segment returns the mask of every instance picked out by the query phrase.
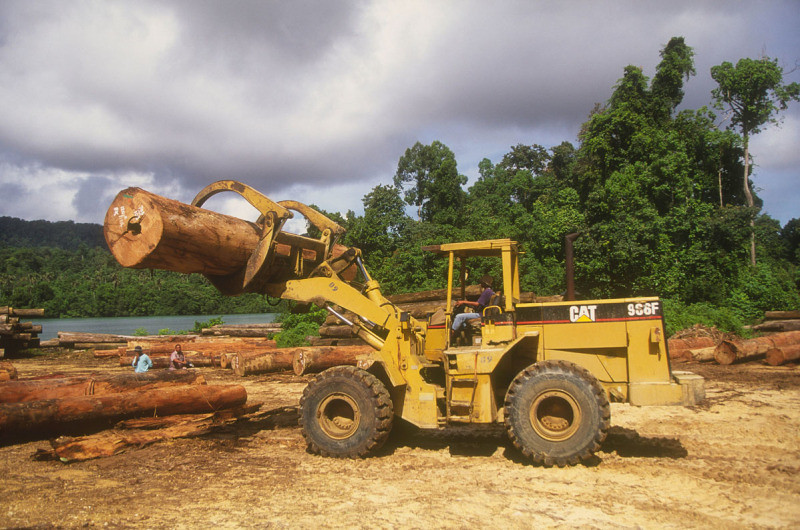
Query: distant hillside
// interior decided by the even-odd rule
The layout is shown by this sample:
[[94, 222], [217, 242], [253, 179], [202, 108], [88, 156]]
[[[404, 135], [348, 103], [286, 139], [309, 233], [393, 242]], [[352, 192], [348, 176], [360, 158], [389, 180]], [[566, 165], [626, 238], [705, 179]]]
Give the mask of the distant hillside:
[[0, 216], [0, 247], [44, 247], [59, 248], [67, 250], [76, 250], [82, 246], [107, 248], [103, 234], [102, 225], [87, 223], [75, 223], [71, 221], [52, 222], [43, 220], [29, 221], [11, 217]]

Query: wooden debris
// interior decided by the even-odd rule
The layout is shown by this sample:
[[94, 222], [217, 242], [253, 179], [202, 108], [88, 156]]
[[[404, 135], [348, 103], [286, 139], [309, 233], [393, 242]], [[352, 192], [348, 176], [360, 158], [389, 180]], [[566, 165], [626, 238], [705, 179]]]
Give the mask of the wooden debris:
[[38, 449], [33, 458], [41, 460], [59, 460], [65, 463], [86, 460], [119, 454], [132, 447], [143, 447], [159, 441], [196, 436], [208, 433], [233, 421], [245, 414], [250, 414], [258, 410], [260, 403], [252, 406], [229, 409], [207, 414], [177, 415], [153, 418], [142, 418], [122, 421], [116, 424], [115, 428], [92, 435], [77, 438], [61, 437], [52, 441], [50, 450]]
[[50, 433], [66, 426], [85, 425], [106, 421], [116, 421], [126, 417], [204, 413], [243, 405], [247, 398], [246, 390], [241, 385], [183, 385], [102, 395], [68, 397], [16, 403], [0, 403], [0, 435], [12, 435], [37, 431]]

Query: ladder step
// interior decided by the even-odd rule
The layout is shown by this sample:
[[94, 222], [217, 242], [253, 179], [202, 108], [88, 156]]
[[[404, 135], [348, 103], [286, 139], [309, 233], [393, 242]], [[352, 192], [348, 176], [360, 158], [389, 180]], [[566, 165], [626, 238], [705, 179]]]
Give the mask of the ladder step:
[[457, 401], [451, 400], [450, 403], [450, 407], [452, 408], [456, 408], [463, 407], [468, 408], [472, 406], [472, 402], [470, 401]]
[[468, 385], [472, 386], [477, 385], [478, 382], [476, 378], [455, 378], [451, 380], [452, 385], [453, 384], [461, 384]]

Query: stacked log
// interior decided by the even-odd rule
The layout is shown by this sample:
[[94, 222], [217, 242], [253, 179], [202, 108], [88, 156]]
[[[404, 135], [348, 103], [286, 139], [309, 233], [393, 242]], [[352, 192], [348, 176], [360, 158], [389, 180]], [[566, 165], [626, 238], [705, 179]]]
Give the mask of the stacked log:
[[800, 311], [765, 311], [764, 322], [753, 327], [754, 330], [764, 332], [779, 332], [800, 331]]
[[21, 318], [44, 317], [44, 309], [23, 309], [1, 306], [0, 311], [0, 358], [7, 355], [12, 356], [25, 349], [39, 347], [40, 343], [38, 336], [42, 331], [42, 325], [36, 325], [31, 322], [20, 322]]
[[292, 365], [293, 370], [296, 375], [300, 376], [311, 373], [318, 373], [333, 366], [346, 365], [356, 366], [358, 361], [358, 357], [364, 355], [368, 355], [374, 352], [374, 348], [366, 346], [359, 346], [323, 347], [309, 348], [295, 348], [293, 356]]
[[800, 344], [800, 331], [791, 331], [740, 341], [724, 340], [716, 347], [714, 357], [719, 364], [727, 365], [737, 362], [741, 362], [763, 358], [772, 350], [786, 351], [786, 353], [773, 352], [770, 357], [772, 361], [780, 364], [792, 359], [793, 346]]
[[142, 374], [91, 375], [62, 378], [52, 378], [8, 381], [0, 383], [0, 439], [26, 438], [42, 436], [50, 437], [55, 433], [69, 431], [96, 431], [122, 419], [145, 417], [151, 418], [185, 414], [206, 414], [243, 407], [247, 399], [246, 390], [240, 385], [207, 385], [202, 375], [192, 370], [176, 372], [150, 372]]
[[714, 352], [718, 342], [713, 338], [706, 336], [688, 337], [680, 339], [669, 339], [668, 344], [668, 348], [670, 359], [677, 361], [705, 361], [712, 360]]
[[237, 354], [231, 362], [231, 366], [236, 375], [243, 376], [291, 370], [293, 366], [294, 352], [294, 348], [282, 348], [256, 355], [250, 354]]
[[270, 338], [281, 331], [282, 327], [281, 323], [261, 323], [257, 324], [216, 325], [208, 328], [204, 328], [201, 333], [205, 336], [209, 335], [216, 336], [241, 337], [255, 337]]

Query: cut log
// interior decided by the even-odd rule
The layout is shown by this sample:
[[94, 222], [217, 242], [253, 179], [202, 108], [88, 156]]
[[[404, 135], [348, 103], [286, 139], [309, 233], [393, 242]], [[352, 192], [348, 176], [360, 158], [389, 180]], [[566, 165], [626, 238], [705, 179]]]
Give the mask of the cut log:
[[716, 346], [716, 341], [710, 337], [689, 337], [681, 339], [668, 339], [668, 348], [670, 359], [676, 359], [695, 360], [691, 350], [701, 349]]
[[66, 332], [60, 331], [57, 333], [60, 343], [64, 344], [87, 343], [127, 343], [127, 341], [132, 339], [135, 337], [120, 335], [95, 333], [75, 332]]
[[800, 311], [765, 311], [765, 320], [796, 320], [800, 319]]
[[716, 346], [709, 346], [709, 347], [684, 350], [686, 358], [690, 360], [702, 362], [706, 362], [711, 361], [715, 359]]
[[[131, 187], [120, 192], [109, 207], [104, 222], [104, 234], [110, 250], [119, 263], [125, 267], [161, 269], [184, 273], [202, 273], [225, 294], [238, 294], [243, 292], [244, 271], [260, 240], [260, 231], [254, 223], [155, 195], [139, 188]], [[319, 241], [279, 231], [271, 248], [271, 262], [262, 279], [267, 283], [278, 283], [296, 278], [297, 262], [293, 249], [300, 249], [301, 269], [309, 272], [325, 258], [321, 254], [324, 247]], [[354, 264], [341, 273], [351, 281], [358, 272]], [[343, 254], [347, 249], [337, 245], [332, 252], [334, 256]]]
[[12, 436], [32, 432], [57, 430], [61, 427], [120, 420], [126, 417], [204, 413], [243, 405], [247, 398], [246, 390], [241, 385], [182, 385], [162, 388], [92, 396], [83, 396], [15, 403], [0, 404], [0, 435]]
[[232, 367], [237, 376], [242, 376], [251, 375], [289, 370], [291, 370], [294, 356], [293, 348], [281, 348], [256, 356], [248, 357], [244, 357], [237, 355], [232, 363]]
[[0, 383], [0, 403], [11, 403], [91, 395], [98, 395], [179, 385], [206, 384], [205, 378], [196, 370], [182, 370], [108, 375], [97, 375], [35, 380], [19, 380]]
[[251, 407], [221, 410], [211, 414], [176, 415], [155, 418], [145, 418], [126, 420], [118, 423], [114, 430], [101, 432], [93, 435], [76, 438], [61, 437], [51, 442], [52, 450], [39, 449], [33, 457], [39, 460], [60, 460], [66, 463], [120, 454], [130, 447], [142, 447], [158, 441], [202, 435], [219, 428], [245, 414], [249, 414], [257, 410], [258, 406]]
[[371, 346], [343, 346], [341, 347], [318, 347], [296, 348], [293, 357], [293, 370], [295, 374], [299, 376], [311, 373], [317, 373], [334, 366], [345, 365], [356, 366], [358, 357], [362, 355], [367, 355], [375, 351]]
[[[215, 363], [215, 357], [197, 356], [185, 355], [185, 359], [190, 362], [196, 367], [211, 367], [219, 364], [218, 356]], [[155, 356], [150, 357], [153, 364], [152, 369], [160, 369], [169, 368], [170, 362], [169, 356]], [[119, 365], [124, 366], [131, 367], [135, 356], [119, 356]]]
[[767, 363], [773, 366], [777, 366], [785, 364], [792, 361], [796, 361], [800, 360], [800, 344], [793, 344], [769, 349], [765, 355]]
[[321, 337], [332, 338], [351, 338], [355, 337], [355, 334], [350, 326], [344, 325], [336, 325], [328, 326], [324, 325], [319, 328], [319, 332]]
[[168, 355], [175, 351], [175, 344], [181, 344], [185, 354], [192, 351], [196, 356], [211, 355], [219, 355], [223, 353], [232, 353], [250, 350], [263, 350], [277, 347], [275, 341], [271, 339], [259, 338], [228, 338], [224, 340], [207, 340], [211, 337], [204, 337], [190, 342], [168, 342], [162, 343], [151, 341], [146, 342], [134, 341], [129, 341], [126, 354], [129, 355], [133, 354], [133, 348], [138, 345], [142, 347], [144, 352], [151, 356], [158, 355]]
[[361, 338], [333, 338], [311, 337], [308, 340], [310, 346], [362, 346], [366, 344]]
[[780, 333], [737, 342], [731, 341], [722, 341], [717, 347], [715, 354], [715, 360], [720, 364], [726, 365], [735, 362], [758, 359], [764, 357], [767, 351], [773, 348], [780, 347], [792, 344], [800, 343], [800, 331], [792, 331], [790, 332]]
[[85, 343], [74, 343], [73, 348], [76, 349], [91, 349], [95, 351], [95, 357], [103, 356], [96, 353], [100, 351], [105, 352], [114, 352], [106, 355], [117, 355], [116, 351], [118, 348], [126, 346], [126, 343], [99, 343], [87, 342]]
[[777, 332], [800, 331], [800, 320], [769, 320], [763, 323], [753, 326], [753, 330], [764, 332]]

